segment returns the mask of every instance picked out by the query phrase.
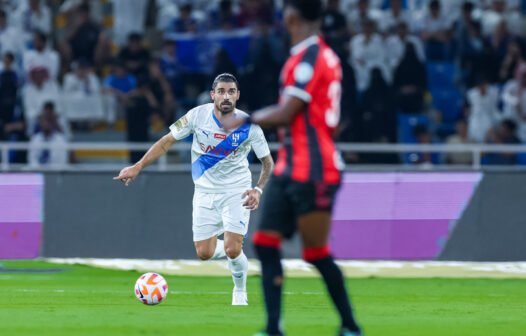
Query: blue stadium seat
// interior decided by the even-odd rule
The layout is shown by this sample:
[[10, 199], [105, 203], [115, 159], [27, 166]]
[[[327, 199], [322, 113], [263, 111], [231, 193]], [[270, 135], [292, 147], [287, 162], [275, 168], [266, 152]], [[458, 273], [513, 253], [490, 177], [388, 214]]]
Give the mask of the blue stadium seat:
[[462, 106], [462, 94], [458, 90], [454, 88], [446, 89], [445, 88], [437, 89], [436, 88], [431, 90], [431, 94], [433, 101], [433, 106], [441, 112], [443, 121], [447, 122], [451, 122], [457, 120], [460, 115]]
[[431, 90], [438, 88], [446, 88], [450, 89], [454, 88], [455, 67], [454, 63], [446, 62], [427, 62], [426, 65], [427, 71], [428, 85]]
[[516, 154], [517, 164], [522, 165], [526, 165], [526, 153], [518, 153]]

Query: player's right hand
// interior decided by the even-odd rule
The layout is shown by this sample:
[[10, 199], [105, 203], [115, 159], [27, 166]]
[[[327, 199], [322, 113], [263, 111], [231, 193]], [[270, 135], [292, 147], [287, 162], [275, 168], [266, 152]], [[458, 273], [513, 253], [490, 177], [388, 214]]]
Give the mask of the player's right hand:
[[123, 182], [125, 182], [125, 186], [128, 186], [129, 183], [134, 180], [139, 173], [140, 169], [137, 165], [133, 165], [133, 166], [126, 167], [121, 170], [118, 176], [114, 177], [113, 176], [113, 180], [120, 180]]

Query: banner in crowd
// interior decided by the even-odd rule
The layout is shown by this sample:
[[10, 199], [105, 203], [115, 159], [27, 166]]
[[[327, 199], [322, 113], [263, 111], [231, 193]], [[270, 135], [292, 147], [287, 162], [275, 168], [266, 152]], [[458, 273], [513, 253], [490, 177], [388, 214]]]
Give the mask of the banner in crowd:
[[185, 71], [196, 73], [209, 74], [213, 72], [216, 55], [220, 49], [225, 50], [233, 63], [239, 68], [245, 65], [251, 39], [251, 29], [238, 29], [230, 31], [217, 31], [204, 34], [184, 33], [175, 33], [169, 34], [165, 37], [176, 42], [177, 46], [176, 56], [179, 62]]

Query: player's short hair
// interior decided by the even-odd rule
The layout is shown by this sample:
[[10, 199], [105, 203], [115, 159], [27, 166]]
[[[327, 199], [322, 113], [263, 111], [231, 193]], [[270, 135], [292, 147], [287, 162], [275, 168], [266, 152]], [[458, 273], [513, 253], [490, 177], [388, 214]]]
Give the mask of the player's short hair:
[[316, 21], [321, 19], [321, 15], [323, 11], [323, 5], [321, 0], [285, 0], [284, 7], [289, 6], [295, 8], [300, 14], [303, 19], [307, 21]]
[[231, 82], [235, 83], [237, 88], [239, 88], [239, 85], [237, 80], [234, 75], [233, 75], [229, 73], [223, 73], [216, 76], [216, 77], [213, 82], [212, 86], [212, 90], [215, 90], [216, 87], [219, 82]]

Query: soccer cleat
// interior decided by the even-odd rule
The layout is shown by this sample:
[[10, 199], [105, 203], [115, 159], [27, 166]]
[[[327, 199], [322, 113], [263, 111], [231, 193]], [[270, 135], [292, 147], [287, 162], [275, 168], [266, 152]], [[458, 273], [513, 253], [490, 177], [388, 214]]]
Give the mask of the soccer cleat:
[[363, 335], [359, 332], [353, 332], [346, 328], [341, 328], [337, 335], [338, 336], [361, 336]]
[[232, 299], [232, 305], [248, 305], [247, 294], [247, 292], [245, 291], [238, 291], [234, 290], [233, 292]]

